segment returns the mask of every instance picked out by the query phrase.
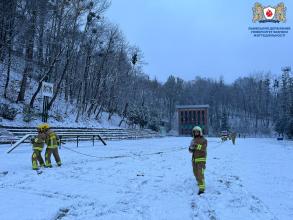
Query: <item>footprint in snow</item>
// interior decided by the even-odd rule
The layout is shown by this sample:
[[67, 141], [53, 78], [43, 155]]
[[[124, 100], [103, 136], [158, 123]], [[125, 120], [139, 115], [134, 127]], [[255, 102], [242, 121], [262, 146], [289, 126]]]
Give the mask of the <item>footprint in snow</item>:
[[0, 172], [0, 177], [6, 176], [8, 173], [8, 171], [3, 171], [5, 172]]
[[144, 181], [140, 183], [143, 185], [144, 185], [148, 183], [148, 180], [144, 180]]
[[69, 209], [67, 208], [63, 208], [59, 209], [59, 210], [54, 219], [55, 220], [59, 220], [66, 216], [69, 211]]

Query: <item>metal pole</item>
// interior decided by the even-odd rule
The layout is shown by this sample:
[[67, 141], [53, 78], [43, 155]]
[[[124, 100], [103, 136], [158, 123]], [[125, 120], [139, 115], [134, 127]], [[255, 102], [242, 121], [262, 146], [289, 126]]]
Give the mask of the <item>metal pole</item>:
[[47, 122], [48, 118], [48, 98], [49, 97], [45, 96], [43, 98], [43, 107], [42, 118], [42, 122]]
[[105, 141], [102, 139], [100, 135], [97, 135], [101, 142], [105, 145], [107, 145]]
[[79, 144], [79, 136], [77, 136], [77, 148]]
[[48, 120], [48, 101], [49, 99], [46, 95], [45, 100], [46, 100], [45, 105], [45, 122], [49, 121]]
[[42, 122], [45, 122], [45, 96], [43, 96], [43, 103], [42, 116]]
[[61, 149], [62, 141], [62, 136], [60, 136], [60, 142], [59, 149]]
[[94, 134], [92, 139], [93, 143], [93, 147], [94, 145], [94, 136], [95, 138]]

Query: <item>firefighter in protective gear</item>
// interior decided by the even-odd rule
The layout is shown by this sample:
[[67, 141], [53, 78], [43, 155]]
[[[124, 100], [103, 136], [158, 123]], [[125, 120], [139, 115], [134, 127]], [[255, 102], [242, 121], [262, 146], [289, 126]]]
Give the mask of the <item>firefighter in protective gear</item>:
[[193, 138], [189, 147], [189, 152], [192, 153], [192, 162], [193, 172], [198, 184], [199, 189], [198, 194], [199, 195], [205, 192], [205, 182], [204, 173], [206, 166], [207, 146], [207, 140], [203, 137], [203, 133], [201, 128], [199, 126], [195, 126], [192, 131]]
[[[32, 138], [31, 141], [31, 142], [33, 146], [32, 163], [32, 169], [34, 170], [38, 170], [40, 165], [41, 168], [42, 167], [46, 166], [45, 165], [44, 161], [42, 157], [41, 153], [43, 149], [45, 141], [45, 135], [38, 127], [38, 134], [37, 136]], [[38, 165], [39, 162], [39, 167]]]
[[235, 145], [236, 138], [237, 134], [236, 132], [232, 132], [230, 135], [230, 139], [232, 140], [233, 145]]
[[50, 168], [52, 167], [51, 160], [52, 153], [58, 166], [61, 166], [61, 161], [58, 150], [58, 146], [60, 142], [58, 137], [56, 133], [50, 129], [49, 125], [47, 124], [46, 123], [43, 127], [46, 136], [45, 141], [45, 142], [47, 146], [45, 153], [45, 165]]

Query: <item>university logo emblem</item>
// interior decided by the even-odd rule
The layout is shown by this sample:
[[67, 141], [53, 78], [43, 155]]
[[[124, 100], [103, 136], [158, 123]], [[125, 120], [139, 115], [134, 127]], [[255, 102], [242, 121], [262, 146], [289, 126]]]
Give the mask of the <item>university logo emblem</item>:
[[281, 22], [285, 23], [286, 21], [286, 12], [287, 8], [286, 8], [284, 3], [280, 3], [276, 6], [275, 7], [267, 6], [265, 7], [259, 3], [255, 3], [254, 7], [253, 8], [253, 21], [254, 23], [258, 22], [261, 23], [270, 22], [277, 23]]
[[275, 8], [269, 7], [263, 9], [264, 15], [267, 20], [272, 20], [273, 19], [275, 15], [275, 10], [276, 12]]

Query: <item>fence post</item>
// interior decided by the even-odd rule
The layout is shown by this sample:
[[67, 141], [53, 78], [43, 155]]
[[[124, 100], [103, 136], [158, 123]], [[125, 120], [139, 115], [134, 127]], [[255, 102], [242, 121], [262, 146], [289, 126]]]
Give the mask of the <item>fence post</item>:
[[61, 149], [62, 141], [62, 136], [61, 134], [60, 138], [59, 142], [60, 141], [59, 145], [59, 149]]
[[79, 141], [79, 136], [77, 136], [77, 147], [78, 149]]
[[105, 145], [107, 145], [103, 139], [102, 139], [100, 135], [97, 135], [100, 141]]

